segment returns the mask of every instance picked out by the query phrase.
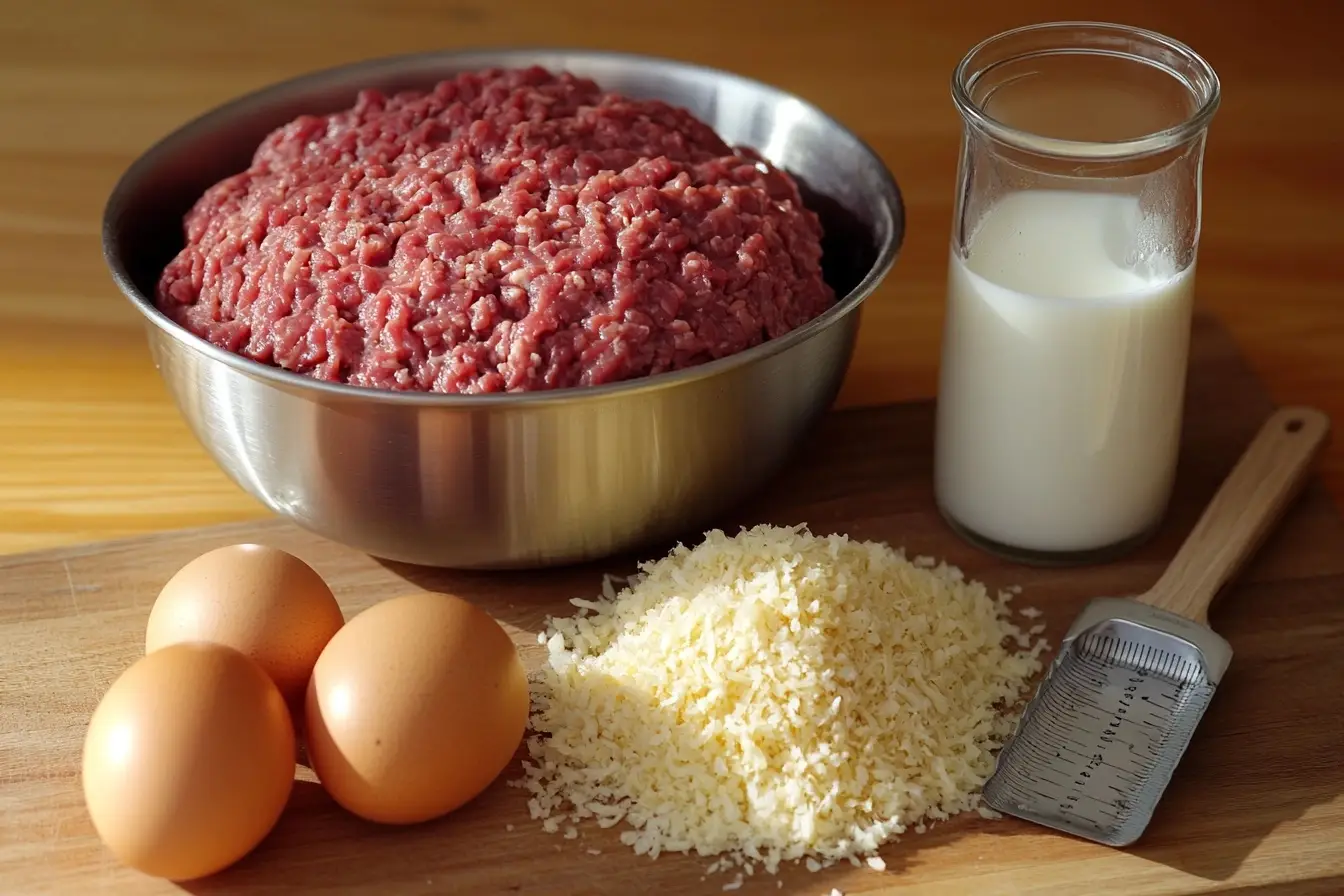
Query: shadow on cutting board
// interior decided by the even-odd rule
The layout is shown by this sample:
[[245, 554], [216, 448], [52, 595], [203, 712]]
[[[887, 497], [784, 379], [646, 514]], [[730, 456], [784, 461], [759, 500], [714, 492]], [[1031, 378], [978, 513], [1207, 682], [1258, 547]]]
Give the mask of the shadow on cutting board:
[[[1341, 721], [1344, 717], [1344, 576], [1300, 580], [1290, 589], [1276, 583], [1259, 583], [1233, 589], [1213, 614], [1213, 625], [1234, 645], [1234, 659], [1144, 838], [1130, 850], [1134, 854], [1210, 880], [1227, 881], [1272, 832], [1284, 824], [1299, 827], [1296, 849], [1279, 860], [1297, 865], [1304, 882], [1292, 893], [1310, 893], [1311, 877], [1338, 873], [1337, 854], [1314, 857], [1310, 845], [1341, 837], [1340, 831], [1324, 829], [1310, 820], [1313, 808], [1344, 797], [1344, 764], [1339, 757]], [[1288, 532], [1276, 547], [1287, 550]], [[1344, 892], [1339, 886], [1321, 892]]]

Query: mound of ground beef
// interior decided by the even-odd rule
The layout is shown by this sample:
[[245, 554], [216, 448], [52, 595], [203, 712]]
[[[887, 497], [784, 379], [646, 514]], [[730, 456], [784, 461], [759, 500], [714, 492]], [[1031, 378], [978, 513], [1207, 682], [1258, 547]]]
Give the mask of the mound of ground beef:
[[323, 380], [384, 389], [463, 393], [536, 390], [606, 383], [679, 369], [742, 351], [810, 321], [833, 304], [835, 295], [822, 279], [819, 220], [803, 206], [796, 182], [749, 151], [731, 149], [711, 128], [677, 107], [602, 92], [592, 81], [533, 68], [467, 73], [424, 92], [361, 92], [353, 108], [325, 116], [303, 116], [273, 132], [259, 147], [248, 169], [209, 188], [185, 217], [185, 246], [163, 272], [155, 295], [158, 307], [180, 325], [228, 351]]

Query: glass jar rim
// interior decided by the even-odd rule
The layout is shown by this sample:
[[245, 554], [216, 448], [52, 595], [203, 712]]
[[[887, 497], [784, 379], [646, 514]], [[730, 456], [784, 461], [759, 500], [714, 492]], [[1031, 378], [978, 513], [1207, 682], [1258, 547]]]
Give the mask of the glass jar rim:
[[[963, 118], [1001, 141], [1021, 150], [1049, 157], [1097, 160], [1137, 158], [1162, 152], [1185, 143], [1206, 130], [1220, 103], [1221, 87], [1216, 72], [1205, 59], [1183, 42], [1151, 30], [1113, 23], [1085, 21], [1059, 21], [1023, 26], [998, 33], [978, 43], [959, 61], [952, 78], [953, 100]], [[976, 79], [995, 65], [1013, 59], [1046, 54], [1101, 54], [1157, 65], [1182, 84], [1199, 103], [1195, 111], [1180, 123], [1154, 132], [1118, 141], [1096, 142], [1047, 137], [1009, 125], [986, 113], [970, 94]], [[1088, 48], [1081, 41], [1063, 42], [1045, 49], [1015, 54], [983, 64], [981, 57], [1001, 44], [1030, 35], [1065, 31], [1090, 31], [1099, 37], [1140, 39], [1179, 59], [1197, 73], [1198, 83], [1156, 60], [1113, 49]]]

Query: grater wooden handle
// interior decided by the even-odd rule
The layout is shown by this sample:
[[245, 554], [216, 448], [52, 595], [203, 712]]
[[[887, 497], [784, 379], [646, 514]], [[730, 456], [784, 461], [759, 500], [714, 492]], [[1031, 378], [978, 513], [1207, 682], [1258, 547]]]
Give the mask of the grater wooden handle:
[[1207, 625], [1208, 610], [1220, 591], [1255, 550], [1303, 486], [1313, 460], [1330, 430], [1329, 417], [1312, 408], [1290, 407], [1277, 410], [1262, 427], [1219, 490], [1162, 577], [1139, 601]]

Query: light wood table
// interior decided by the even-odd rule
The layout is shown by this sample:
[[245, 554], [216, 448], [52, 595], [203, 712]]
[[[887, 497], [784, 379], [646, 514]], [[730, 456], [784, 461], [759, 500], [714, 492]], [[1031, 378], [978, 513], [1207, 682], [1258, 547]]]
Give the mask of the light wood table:
[[[947, 91], [956, 60], [977, 40], [1008, 26], [1055, 18], [1124, 18], [1186, 40], [1208, 57], [1223, 79], [1225, 99], [1210, 135], [1198, 303], [1221, 316], [1279, 401], [1315, 403], [1344, 423], [1344, 148], [1344, 70], [1337, 64], [1344, 5], [1321, 3], [1061, 3], [847, 3], [693, 0], [641, 3], [433, 0], [156, 3], [55, 0], [7, 10], [0, 85], [0, 552], [263, 516], [265, 511], [219, 473], [176, 415], [149, 360], [138, 319], [106, 275], [98, 246], [101, 207], [116, 177], [137, 154], [174, 126], [236, 94], [303, 71], [375, 55], [466, 45], [581, 44], [683, 57], [767, 80], [820, 104], [870, 141], [897, 175], [908, 203], [908, 238], [894, 272], [868, 306], [858, 354], [841, 399], [850, 405], [926, 397], [934, 391], [959, 123]], [[1327, 455], [1324, 474], [1337, 501], [1344, 493], [1344, 438]]]

